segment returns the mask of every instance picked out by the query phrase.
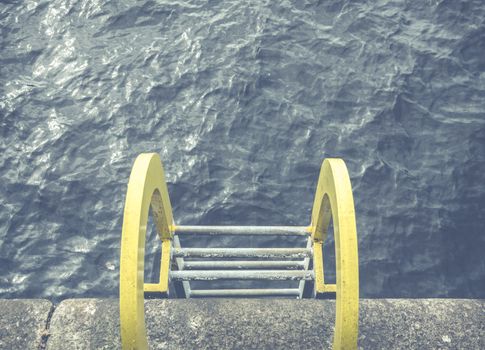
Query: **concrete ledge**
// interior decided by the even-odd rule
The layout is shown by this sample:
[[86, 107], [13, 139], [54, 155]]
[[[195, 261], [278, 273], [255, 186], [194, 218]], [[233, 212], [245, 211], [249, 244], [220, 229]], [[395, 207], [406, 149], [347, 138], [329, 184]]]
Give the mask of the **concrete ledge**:
[[[171, 299], [167, 300], [150, 300], [146, 302], [146, 317], [150, 349], [330, 349], [334, 322], [334, 300], [249, 299], [193, 299], [189, 300]], [[485, 300], [441, 299], [374, 299], [361, 301], [359, 349], [485, 349]], [[72, 299], [63, 301], [57, 306], [50, 319], [51, 303], [44, 300], [0, 300], [0, 349], [41, 349], [46, 345], [48, 350], [69, 349], [120, 349], [118, 299]]]
[[[150, 300], [146, 302], [146, 317], [150, 349], [330, 349], [334, 322], [334, 300], [247, 299], [194, 299], [188, 300], [172, 299], [168, 300]], [[359, 347], [365, 349], [485, 349], [485, 300], [432, 299], [402, 300], [381, 299], [377, 300], [361, 300]], [[119, 349], [119, 321], [118, 300], [78, 300], [65, 300], [57, 308], [52, 318], [50, 328], [51, 336], [48, 342], [48, 350], [67, 349]]]
[[12, 350], [43, 349], [47, 335], [46, 327], [53, 307], [51, 302], [47, 300], [4, 300], [0, 299], [0, 349], [8, 349]]

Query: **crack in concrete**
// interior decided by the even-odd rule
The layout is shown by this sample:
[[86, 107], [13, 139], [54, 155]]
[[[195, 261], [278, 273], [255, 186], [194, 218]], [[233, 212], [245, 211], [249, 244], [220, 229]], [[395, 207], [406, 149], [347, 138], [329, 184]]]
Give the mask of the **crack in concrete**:
[[46, 350], [48, 340], [51, 334], [50, 333], [50, 322], [56, 308], [56, 305], [52, 304], [48, 314], [47, 317], [44, 330], [42, 331], [41, 338], [39, 345], [38, 350]]

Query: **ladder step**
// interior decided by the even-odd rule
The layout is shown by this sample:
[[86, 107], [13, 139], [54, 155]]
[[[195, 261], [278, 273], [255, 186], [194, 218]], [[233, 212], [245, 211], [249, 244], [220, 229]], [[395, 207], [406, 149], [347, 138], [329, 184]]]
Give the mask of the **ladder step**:
[[190, 270], [205, 269], [300, 269], [304, 267], [304, 261], [266, 261], [263, 260], [259, 261], [184, 261], [184, 269]]
[[299, 289], [213, 289], [211, 290], [192, 290], [190, 296], [193, 297], [220, 296], [299, 296]]
[[170, 279], [177, 281], [186, 281], [195, 280], [204, 281], [224, 279], [229, 280], [314, 280], [314, 275], [313, 271], [292, 271], [270, 270], [242, 271], [226, 270], [206, 271], [202, 270], [194, 271], [174, 271], [170, 272]]
[[179, 225], [181, 226], [176, 226], [174, 230], [176, 234], [196, 234], [219, 235], [279, 235], [302, 236], [309, 236], [310, 233], [307, 226], [193, 226]]
[[301, 258], [310, 257], [312, 254], [312, 249], [306, 248], [173, 248], [173, 257], [188, 257], [211, 258], [224, 258], [228, 257], [235, 258], [239, 257], [242, 258], [270, 258], [274, 257], [287, 258]]

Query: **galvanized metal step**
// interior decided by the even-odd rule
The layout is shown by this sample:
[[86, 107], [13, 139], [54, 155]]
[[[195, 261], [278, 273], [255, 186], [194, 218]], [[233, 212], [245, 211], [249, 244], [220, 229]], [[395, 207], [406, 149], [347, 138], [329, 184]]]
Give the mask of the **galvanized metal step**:
[[201, 281], [218, 280], [222, 279], [227, 280], [314, 280], [314, 275], [313, 271], [292, 271], [270, 270], [237, 271], [233, 270], [213, 270], [205, 271], [207, 270], [192, 271], [184, 270], [182, 271], [174, 271], [170, 272], [170, 278], [174, 281], [184, 281], [197, 280]]
[[175, 226], [174, 232], [177, 234], [196, 234], [219, 235], [276, 235], [299, 236], [309, 236], [310, 234], [307, 226], [195, 226], [182, 225], [178, 226]]
[[189, 293], [191, 297], [207, 297], [211, 296], [215, 297], [236, 296], [299, 296], [299, 289], [285, 289], [280, 289], [220, 289], [198, 290], [193, 290]]
[[186, 258], [190, 257], [205, 258], [271, 258], [275, 257], [282, 258], [303, 258], [312, 256], [312, 248], [173, 248], [173, 257], [182, 257]]
[[260, 261], [184, 261], [184, 269], [188, 270], [207, 269], [303, 269], [305, 266], [305, 260], [297, 261], [268, 261], [262, 260]]

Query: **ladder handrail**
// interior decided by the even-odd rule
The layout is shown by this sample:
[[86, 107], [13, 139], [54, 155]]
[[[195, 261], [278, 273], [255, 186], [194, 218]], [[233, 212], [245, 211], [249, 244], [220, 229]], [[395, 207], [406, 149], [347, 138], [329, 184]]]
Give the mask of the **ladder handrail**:
[[162, 165], [158, 153], [140, 154], [135, 161], [130, 176], [125, 203], [123, 221], [120, 260], [120, 322], [122, 345], [123, 349], [144, 349], [148, 348], [145, 325], [143, 292], [145, 288], [144, 279], [144, 258], [146, 229], [150, 207], [151, 206], [157, 231], [162, 241], [162, 253], [161, 270], [164, 274], [156, 285], [161, 292], [168, 292], [168, 271], [170, 259], [170, 249], [172, 234], [173, 220], [172, 211]]
[[333, 344], [334, 349], [357, 349], [359, 302], [359, 279], [357, 235], [354, 204], [350, 179], [346, 166], [343, 159], [325, 159], [321, 167], [312, 213], [312, 236], [314, 243], [315, 294], [327, 292], [331, 287], [324, 282], [323, 245], [331, 219], [333, 221], [333, 227], [335, 243], [336, 271], [336, 317]]

